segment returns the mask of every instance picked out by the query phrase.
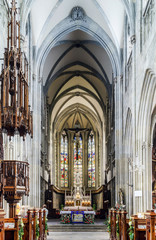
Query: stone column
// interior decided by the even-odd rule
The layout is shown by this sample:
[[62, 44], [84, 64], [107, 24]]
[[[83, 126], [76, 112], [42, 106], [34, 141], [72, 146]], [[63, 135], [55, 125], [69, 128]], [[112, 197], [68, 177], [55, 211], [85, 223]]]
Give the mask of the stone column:
[[147, 202], [147, 191], [148, 187], [146, 187], [146, 184], [150, 184], [149, 183], [147, 180], [147, 176], [145, 172], [145, 169], [144, 168], [147, 160], [146, 157], [146, 146], [147, 148], [146, 144], [147, 145], [145, 141], [142, 146], [142, 175], [141, 173], [142, 177], [142, 182], [141, 186], [143, 195], [142, 197], [143, 207], [142, 205], [142, 210], [144, 213], [147, 209], [146, 210]]
[[115, 103], [115, 188], [117, 189], [114, 189], [115, 193], [115, 202], [117, 201], [118, 197], [118, 193], [120, 186], [120, 176], [121, 178], [120, 169], [120, 155], [122, 148], [121, 131], [121, 117], [122, 119], [121, 112], [121, 103], [120, 82], [120, 76], [114, 78], [114, 83]]
[[60, 175], [60, 173], [58, 177], [58, 165], [60, 148], [58, 145], [59, 143], [60, 133], [57, 133], [56, 136], [52, 136], [56, 139], [53, 141], [53, 146], [52, 146], [54, 150], [54, 160], [52, 161], [53, 167], [53, 175], [52, 177], [54, 186], [55, 185], [60, 186], [60, 179], [58, 179]]

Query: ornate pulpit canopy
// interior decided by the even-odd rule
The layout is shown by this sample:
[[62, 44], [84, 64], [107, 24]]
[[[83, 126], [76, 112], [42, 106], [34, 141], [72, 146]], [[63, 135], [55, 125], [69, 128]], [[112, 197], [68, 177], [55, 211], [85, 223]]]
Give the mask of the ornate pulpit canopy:
[[32, 120], [32, 113], [28, 104], [28, 63], [25, 54], [21, 51], [20, 40], [20, 23], [17, 19], [17, 11], [16, 4], [15, 0], [12, 0], [12, 4], [10, 20], [8, 23], [8, 31], [7, 48], [5, 48], [4, 57], [4, 62], [2, 66], [2, 72], [0, 76], [1, 84], [0, 112], [0, 129], [7, 133], [8, 136], [14, 136], [18, 132], [24, 139], [26, 134], [28, 133], [33, 137]]

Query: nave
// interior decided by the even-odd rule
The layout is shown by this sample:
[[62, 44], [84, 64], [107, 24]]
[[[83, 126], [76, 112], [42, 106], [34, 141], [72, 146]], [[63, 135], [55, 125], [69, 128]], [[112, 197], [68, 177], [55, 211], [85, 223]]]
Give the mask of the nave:
[[[21, 240], [27, 240], [27, 234], [31, 235], [29, 240], [36, 240], [37, 234], [41, 240], [46, 238], [47, 231], [46, 226], [47, 220], [42, 208], [45, 204], [48, 211], [48, 219], [55, 219], [52, 224], [56, 231], [54, 233], [49, 225], [50, 239], [81, 239], [81, 236], [99, 240], [108, 235], [105, 228], [101, 233], [96, 227], [96, 218], [103, 219], [103, 224], [111, 208], [114, 212], [110, 220], [112, 239], [116, 239], [120, 219], [116, 222], [116, 217], [121, 216], [121, 212], [115, 210], [125, 211], [126, 218], [124, 223], [126, 227], [122, 233], [126, 235], [128, 226], [132, 216], [136, 218], [132, 226], [141, 221], [143, 228], [134, 227], [134, 235], [142, 233], [144, 238], [149, 239], [147, 228], [155, 229], [155, 223], [150, 225], [144, 216], [147, 211], [156, 209], [156, 50], [156, 7], [155, 0], [45, 0], [0, 0], [0, 132], [0, 220], [0, 239], [11, 240], [18, 238], [23, 221], [24, 234]], [[74, 230], [80, 220], [91, 231], [80, 226], [81, 232]], [[55, 224], [58, 217], [62, 233]], [[156, 218], [156, 214], [151, 211], [151, 216]], [[21, 211], [19, 215], [15, 214], [17, 209]], [[72, 233], [68, 230], [72, 225]]]

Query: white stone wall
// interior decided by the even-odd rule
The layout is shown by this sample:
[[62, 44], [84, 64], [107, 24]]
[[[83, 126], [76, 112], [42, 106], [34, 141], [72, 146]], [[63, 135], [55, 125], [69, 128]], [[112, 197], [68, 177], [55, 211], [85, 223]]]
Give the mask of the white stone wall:
[[[155, 76], [156, 70], [156, 56], [155, 52], [156, 44], [156, 25], [155, 23], [156, 17], [155, 13], [156, 9], [156, 5], [152, 5], [149, 14], [153, 14], [149, 23], [147, 35], [147, 26], [144, 25], [144, 19], [145, 17], [144, 10], [140, 4], [140, 1], [136, 1], [134, 6], [136, 11], [135, 22], [135, 40], [132, 45], [132, 72], [127, 90], [125, 90], [126, 74], [124, 74], [123, 82], [123, 86], [120, 94], [122, 94], [122, 115], [122, 154], [120, 158], [120, 166], [126, 165], [125, 166], [124, 174], [121, 167], [119, 171], [122, 177], [119, 182], [120, 187], [123, 189], [125, 196], [125, 201], [129, 214], [145, 211], [152, 208], [152, 178], [151, 180], [152, 172], [151, 137], [152, 132], [151, 127], [155, 120], [154, 113], [154, 109], [156, 104], [154, 96], [156, 93], [156, 80]], [[123, 73], [125, 73], [127, 65], [126, 59], [124, 59]], [[146, 31], [146, 41], [144, 36]], [[125, 45], [124, 53], [126, 50], [126, 43]]]

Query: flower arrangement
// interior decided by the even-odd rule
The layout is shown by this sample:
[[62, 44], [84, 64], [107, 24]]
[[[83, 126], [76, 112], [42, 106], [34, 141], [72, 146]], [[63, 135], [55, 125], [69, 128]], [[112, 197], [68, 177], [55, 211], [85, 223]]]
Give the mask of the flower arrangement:
[[22, 240], [22, 236], [24, 235], [24, 226], [22, 218], [21, 217], [19, 225], [18, 238], [20, 240]]
[[39, 237], [39, 221], [36, 215], [36, 239], [40, 238]]
[[64, 224], [70, 224], [71, 222], [71, 215], [69, 214], [65, 214], [61, 216], [61, 223]]
[[84, 217], [84, 223], [87, 224], [94, 224], [94, 219], [93, 215], [87, 214], [89, 215], [85, 214]]
[[120, 209], [120, 204], [118, 203], [116, 203], [115, 208], [116, 210], [120, 210], [121, 208]]
[[110, 234], [111, 230], [111, 227], [110, 218], [109, 216], [105, 223], [107, 227], [107, 230]]
[[119, 235], [119, 219], [117, 214], [116, 221], [116, 232], [118, 238]]
[[129, 229], [127, 230], [129, 235], [129, 239], [132, 240], [134, 239], [134, 229], [132, 221], [132, 219], [130, 216], [129, 223]]
[[116, 202], [115, 209], [118, 210], [124, 210], [126, 206], [122, 204], [121, 206], [120, 204]]
[[49, 219], [45, 218], [45, 234], [48, 235], [49, 235], [48, 227], [47, 220]]

